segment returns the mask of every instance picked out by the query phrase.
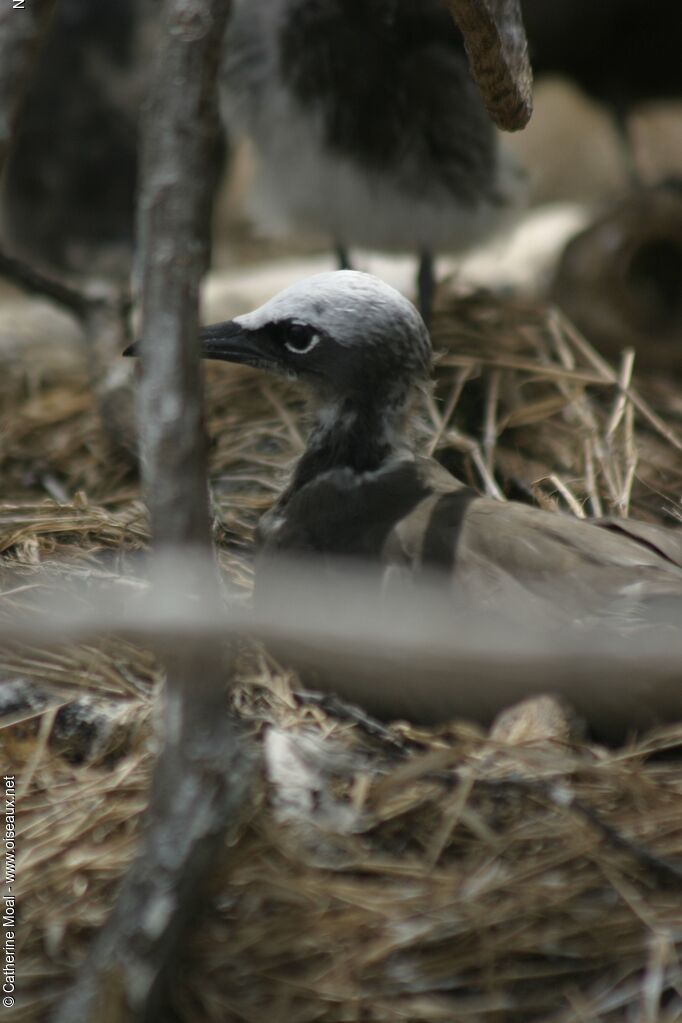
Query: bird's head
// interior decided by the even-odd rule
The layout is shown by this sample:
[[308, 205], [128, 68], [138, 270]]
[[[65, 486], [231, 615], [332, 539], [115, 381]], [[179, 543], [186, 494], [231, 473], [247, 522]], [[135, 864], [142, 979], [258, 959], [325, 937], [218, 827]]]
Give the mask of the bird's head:
[[249, 365], [307, 382], [320, 397], [344, 398], [363, 392], [378, 395], [399, 387], [403, 392], [427, 380], [430, 374], [431, 348], [429, 336], [423, 320], [412, 304], [394, 288], [369, 274], [353, 271], [338, 271], [318, 274], [302, 280], [285, 289], [257, 309], [232, 320], [203, 328], [199, 333], [202, 357]]

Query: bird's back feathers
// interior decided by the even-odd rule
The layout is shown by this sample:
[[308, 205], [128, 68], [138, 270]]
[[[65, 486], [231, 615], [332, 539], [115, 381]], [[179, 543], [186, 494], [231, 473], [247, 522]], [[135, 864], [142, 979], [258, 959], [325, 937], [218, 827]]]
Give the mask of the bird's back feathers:
[[557, 622], [587, 620], [606, 615], [631, 617], [650, 600], [682, 595], [682, 537], [661, 527], [612, 519], [590, 522], [512, 502], [501, 502], [478, 494], [455, 479], [433, 459], [406, 460], [378, 472], [359, 475], [347, 469], [330, 471], [306, 484], [282, 508], [278, 505], [262, 524], [259, 572], [266, 575], [268, 562], [279, 554], [370, 561], [376, 565], [381, 578], [401, 568], [400, 578], [445, 582], [454, 601], [527, 621], [537, 618]]

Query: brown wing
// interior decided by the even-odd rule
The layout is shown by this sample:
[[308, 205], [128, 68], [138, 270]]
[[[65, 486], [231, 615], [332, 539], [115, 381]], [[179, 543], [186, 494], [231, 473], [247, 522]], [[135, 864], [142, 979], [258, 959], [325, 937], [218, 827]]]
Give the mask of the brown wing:
[[663, 557], [678, 567], [682, 568], [682, 528], [668, 528], [654, 524], [630, 519], [626, 520], [613, 517], [605, 517], [595, 521], [601, 527], [629, 537], [639, 543], [649, 547]]
[[387, 539], [383, 554], [389, 563], [409, 565], [413, 571], [448, 572], [454, 594], [467, 604], [499, 610], [507, 616], [527, 620], [531, 615], [552, 620], [579, 619], [602, 614], [631, 614], [642, 603], [657, 597], [682, 596], [682, 543], [674, 531], [613, 520], [603, 523], [589, 522], [515, 503], [504, 503], [474, 495], [466, 489], [440, 491], [446, 484], [439, 468], [429, 476], [434, 491], [396, 525]]

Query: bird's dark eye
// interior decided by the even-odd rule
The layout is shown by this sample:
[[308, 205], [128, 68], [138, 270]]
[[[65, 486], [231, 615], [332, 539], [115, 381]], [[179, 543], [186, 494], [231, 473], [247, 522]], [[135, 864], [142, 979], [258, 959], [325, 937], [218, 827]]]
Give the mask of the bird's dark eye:
[[293, 324], [288, 328], [284, 341], [284, 347], [294, 354], [301, 355], [306, 354], [313, 350], [320, 342], [320, 336], [311, 328], [298, 324]]

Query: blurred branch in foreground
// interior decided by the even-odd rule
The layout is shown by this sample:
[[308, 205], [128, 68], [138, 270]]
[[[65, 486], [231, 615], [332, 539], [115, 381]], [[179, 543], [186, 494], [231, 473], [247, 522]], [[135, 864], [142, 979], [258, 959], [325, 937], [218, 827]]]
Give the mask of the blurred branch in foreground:
[[525, 127], [532, 115], [532, 75], [528, 57], [528, 47], [519, 0], [444, 0], [463, 35], [472, 73], [490, 115], [501, 130], [516, 131]]
[[[184, 578], [193, 596], [182, 601], [183, 607], [210, 608], [220, 597], [218, 577], [212, 565], [197, 339], [198, 284], [206, 263], [207, 241], [203, 172], [212, 122], [211, 114], [220, 46], [228, 11], [228, 0], [168, 0], [163, 11], [158, 52], [143, 122], [143, 158], [138, 210], [139, 257], [142, 273], [142, 375], [139, 406], [143, 476], [151, 515], [153, 543], [157, 551], [176, 546], [193, 549], [204, 569], [192, 579]], [[164, 1017], [165, 984], [207, 868], [220, 848], [225, 829], [238, 815], [250, 773], [225, 705], [226, 660], [222, 635], [209, 642], [188, 640], [161, 650], [166, 675], [164, 747], [155, 770], [143, 848], [124, 879], [112, 916], [99, 934], [71, 994], [63, 1002], [56, 1020], [149, 1020]]]
[[[558, 624], [550, 619], [553, 604], [562, 600], [560, 579], [548, 585], [544, 601], [537, 604], [535, 615], [519, 616], [518, 600], [499, 605], [496, 612], [458, 605], [456, 598], [436, 577], [419, 585], [398, 585], [378, 594], [376, 576], [348, 563], [321, 574], [317, 565], [297, 562], [269, 572], [267, 599], [252, 609], [240, 594], [208, 606], [197, 601], [187, 604], [185, 580], [193, 579], [192, 590], [212, 585], [213, 567], [189, 562], [179, 553], [166, 556], [156, 567], [156, 580], [162, 580], [154, 589], [140, 574], [124, 576], [104, 568], [98, 578], [88, 569], [81, 589], [76, 580], [66, 587], [59, 564], [44, 568], [44, 597], [37, 600], [33, 612], [24, 607], [2, 617], [0, 641], [44, 644], [90, 641], [96, 635], [115, 634], [140, 644], [152, 644], [169, 658], [179, 648], [207, 646], [243, 635], [264, 641], [287, 664], [293, 663], [314, 688], [333, 692], [383, 719], [406, 718], [419, 724], [470, 718], [488, 725], [497, 713], [519, 700], [540, 693], [558, 693], [584, 719], [598, 738], [620, 741], [627, 735], [682, 718], [682, 691], [679, 685], [679, 664], [682, 662], [681, 598], [671, 598], [641, 612], [636, 623], [628, 616], [624, 625], [615, 611], [590, 623]], [[547, 616], [536, 613], [540, 603], [546, 604]]]

